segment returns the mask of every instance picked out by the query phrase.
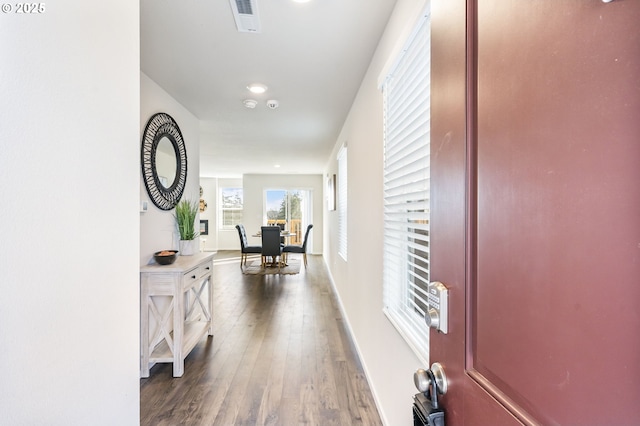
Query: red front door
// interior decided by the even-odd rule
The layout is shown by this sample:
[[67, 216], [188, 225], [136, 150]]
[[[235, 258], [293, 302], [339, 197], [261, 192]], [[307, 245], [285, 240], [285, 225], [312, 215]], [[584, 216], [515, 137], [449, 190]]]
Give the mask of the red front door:
[[431, 361], [443, 363], [450, 389], [440, 400], [446, 412], [447, 426], [531, 424], [556, 425], [640, 425], [640, 0], [619, 0], [607, 4], [600, 0], [432, 0], [432, 279], [443, 282], [450, 289], [449, 334], [431, 333]]

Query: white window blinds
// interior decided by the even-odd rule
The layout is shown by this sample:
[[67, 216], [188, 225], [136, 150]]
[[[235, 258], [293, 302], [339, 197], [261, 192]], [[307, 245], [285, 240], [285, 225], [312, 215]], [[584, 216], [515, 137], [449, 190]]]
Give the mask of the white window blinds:
[[418, 25], [391, 71], [386, 77], [382, 86], [384, 101], [384, 227], [383, 288], [384, 310], [387, 316], [420, 358], [428, 364], [429, 330], [425, 323], [424, 318], [427, 307], [427, 288], [429, 281], [429, 210], [430, 188], [430, 29], [428, 17], [424, 17]]
[[347, 192], [347, 149], [345, 145], [340, 150], [337, 156], [338, 165], [337, 190], [338, 199], [337, 203], [338, 217], [338, 253], [346, 262], [347, 258], [347, 207], [348, 203]]
[[243, 223], [243, 188], [221, 188], [220, 193], [220, 229], [234, 229], [235, 225]]

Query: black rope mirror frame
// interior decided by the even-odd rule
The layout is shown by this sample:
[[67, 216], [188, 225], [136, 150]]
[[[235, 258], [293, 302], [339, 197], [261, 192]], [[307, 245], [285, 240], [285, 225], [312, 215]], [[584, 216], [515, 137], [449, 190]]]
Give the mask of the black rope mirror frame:
[[[143, 135], [141, 153], [141, 164], [143, 177], [147, 191], [153, 203], [162, 210], [171, 210], [178, 202], [182, 196], [185, 187], [187, 174], [187, 158], [185, 144], [180, 130], [174, 119], [166, 113], [156, 113], [148, 121]], [[174, 180], [167, 189], [160, 181], [157, 169], [156, 156], [159, 142], [165, 137], [170, 140], [176, 155], [176, 172]]]

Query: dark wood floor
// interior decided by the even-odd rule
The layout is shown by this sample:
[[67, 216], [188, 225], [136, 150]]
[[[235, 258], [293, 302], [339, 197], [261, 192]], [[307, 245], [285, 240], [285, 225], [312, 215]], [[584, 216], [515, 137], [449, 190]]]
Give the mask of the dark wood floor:
[[298, 275], [242, 275], [239, 265], [239, 252], [220, 252], [216, 257], [214, 272], [214, 336], [202, 340], [185, 360], [185, 375], [180, 378], [172, 378], [172, 364], [161, 364], [154, 366], [148, 379], [141, 379], [141, 425], [382, 425], [360, 363], [342, 319], [322, 258], [318, 256], [308, 256], [308, 271], [303, 267]]

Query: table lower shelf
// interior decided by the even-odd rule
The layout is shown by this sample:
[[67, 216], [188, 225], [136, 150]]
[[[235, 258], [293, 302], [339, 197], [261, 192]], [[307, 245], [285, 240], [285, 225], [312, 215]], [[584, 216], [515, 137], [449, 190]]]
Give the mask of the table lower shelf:
[[[178, 362], [183, 363], [184, 359], [201, 339], [206, 335], [210, 325], [208, 321], [186, 321], [184, 325], [182, 348], [182, 356], [179, 360], [165, 340], [158, 343], [151, 353], [149, 359], [149, 364], [152, 365], [156, 363], [165, 363], [169, 362], [174, 363]], [[182, 376], [182, 372], [176, 372], [174, 366], [174, 377]], [[173, 331], [171, 335], [173, 339]]]

